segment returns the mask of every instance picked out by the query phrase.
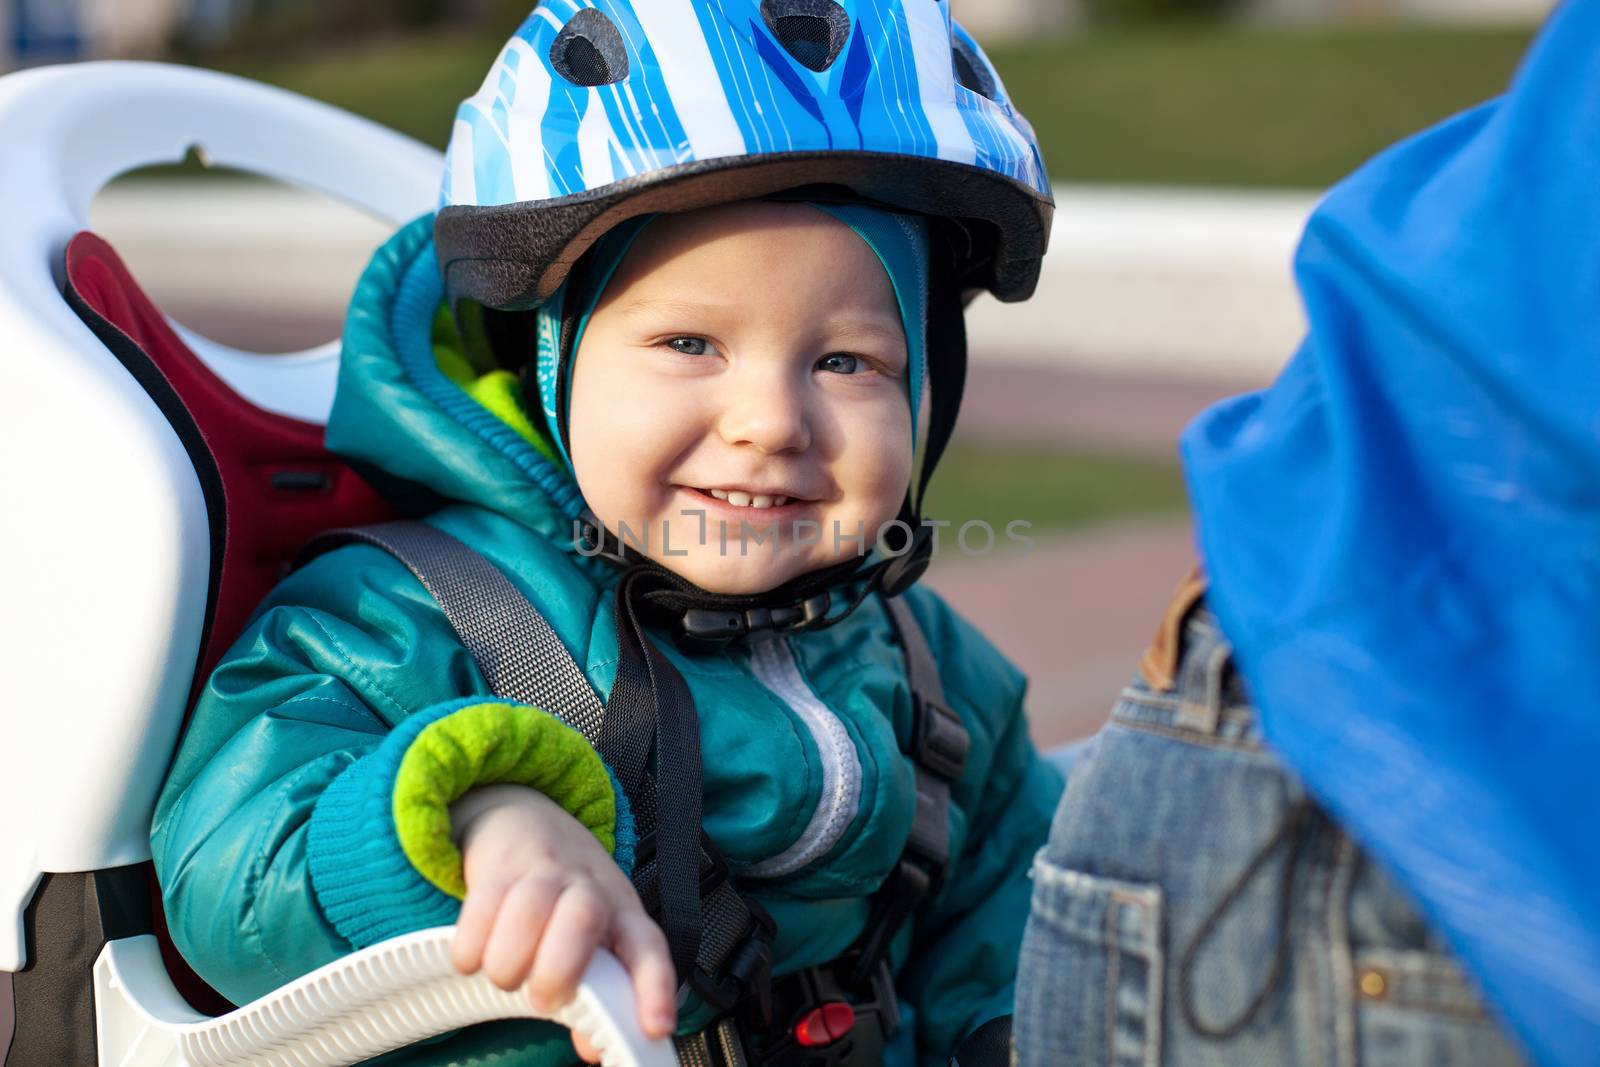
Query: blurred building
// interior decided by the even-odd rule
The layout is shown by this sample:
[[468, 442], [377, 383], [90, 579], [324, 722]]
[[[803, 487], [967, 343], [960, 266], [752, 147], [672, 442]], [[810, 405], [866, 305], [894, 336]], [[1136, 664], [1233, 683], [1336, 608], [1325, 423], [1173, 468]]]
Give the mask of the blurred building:
[[1057, 32], [1076, 21], [1080, 12], [1078, 0], [952, 0], [952, 13], [961, 25], [981, 41], [1001, 41], [1022, 39], [1043, 33]]
[[0, 72], [15, 67], [78, 57], [84, 50], [83, 20], [74, 4], [57, 0], [0, 0]]
[[182, 21], [193, 34], [220, 36], [250, 4], [247, 0], [0, 0], [0, 72], [18, 67], [85, 58], [150, 56], [159, 53]]

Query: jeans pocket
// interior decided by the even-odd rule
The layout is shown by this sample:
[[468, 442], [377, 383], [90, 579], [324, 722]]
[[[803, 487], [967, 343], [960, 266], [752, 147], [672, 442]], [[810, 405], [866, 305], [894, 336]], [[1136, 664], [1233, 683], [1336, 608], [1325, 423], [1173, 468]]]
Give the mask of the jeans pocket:
[[1354, 959], [1357, 990], [1357, 1031], [1362, 1067], [1520, 1067], [1524, 1062], [1485, 1010], [1478, 992], [1452, 957], [1431, 951], [1372, 948], [1358, 951]]
[[1013, 1034], [1019, 1063], [1031, 1067], [1094, 1067], [1159, 1067], [1163, 983], [1162, 900], [1160, 888], [1102, 877], [1063, 868], [1049, 861], [1042, 851], [1034, 860], [1032, 905], [1019, 967]]

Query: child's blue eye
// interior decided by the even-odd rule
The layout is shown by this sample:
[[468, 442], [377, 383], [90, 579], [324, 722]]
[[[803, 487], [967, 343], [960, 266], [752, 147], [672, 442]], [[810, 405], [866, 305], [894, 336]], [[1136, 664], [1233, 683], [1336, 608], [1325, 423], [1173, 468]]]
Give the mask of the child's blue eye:
[[860, 362], [857, 356], [841, 353], [835, 353], [824, 357], [816, 364], [819, 368], [847, 375], [855, 373]]
[[666, 343], [670, 348], [682, 354], [693, 355], [704, 355], [708, 348], [707, 342], [702, 338], [684, 336], [670, 339]]

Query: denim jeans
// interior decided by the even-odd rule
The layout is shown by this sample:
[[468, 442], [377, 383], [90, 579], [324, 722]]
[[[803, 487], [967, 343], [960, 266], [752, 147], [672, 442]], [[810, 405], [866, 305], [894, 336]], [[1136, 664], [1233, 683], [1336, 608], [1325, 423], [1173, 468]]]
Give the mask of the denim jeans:
[[1263, 745], [1255, 714], [1230, 663], [1230, 650], [1203, 604], [1180, 617], [1172, 683], [1161, 690], [1136, 677], [1093, 742], [1059, 754], [1071, 773], [1049, 840], [1034, 860], [1032, 910], [1020, 961], [1014, 1030], [1018, 1060], [1029, 1067], [1296, 1067], [1507, 1067], [1523, 1062], [1485, 1010], [1470, 981], [1397, 886], [1309, 801], [1297, 781]]

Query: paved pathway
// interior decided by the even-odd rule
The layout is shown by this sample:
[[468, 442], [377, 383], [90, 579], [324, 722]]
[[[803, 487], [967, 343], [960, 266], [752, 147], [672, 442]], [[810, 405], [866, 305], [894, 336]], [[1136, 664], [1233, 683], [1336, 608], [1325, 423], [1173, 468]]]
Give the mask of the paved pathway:
[[1144, 525], [1111, 525], [1055, 543], [1042, 542], [1032, 550], [980, 560], [949, 556], [936, 560], [926, 579], [1030, 677], [1028, 708], [1035, 742], [1044, 747], [1087, 735], [1098, 728], [1155, 632], [1172, 592], [1194, 560], [1188, 525], [1182, 522]]
[[969, 371], [960, 417], [960, 433], [963, 438], [1023, 440], [1096, 446], [1166, 457], [1175, 457], [1177, 437], [1197, 412], [1226, 397], [1267, 384], [1265, 380], [1119, 376], [1065, 367], [1007, 362], [975, 354]]

